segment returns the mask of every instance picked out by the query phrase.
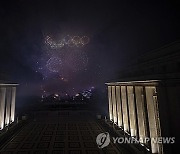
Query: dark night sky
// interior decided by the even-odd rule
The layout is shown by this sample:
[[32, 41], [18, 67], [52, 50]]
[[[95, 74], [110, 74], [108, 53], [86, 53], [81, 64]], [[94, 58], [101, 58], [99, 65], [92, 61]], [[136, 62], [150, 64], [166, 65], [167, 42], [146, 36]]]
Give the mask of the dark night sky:
[[[0, 49], [0, 73], [9, 75], [9, 80], [20, 83], [23, 89], [23, 94], [36, 92], [43, 89], [50, 93], [53, 92], [66, 92], [71, 93], [80, 91], [94, 86], [98, 88], [103, 86], [105, 81], [118, 77], [118, 70], [122, 68], [126, 64], [133, 59], [144, 53], [161, 46], [179, 39], [180, 35], [179, 27], [180, 27], [179, 21], [180, 17], [179, 10], [179, 5], [177, 2], [163, 1], [90, 1], [68, 1], [64, 2], [60, 0], [58, 1], [39, 1], [16, 0], [12, 1], [1, 2], [0, 9], [0, 16], [1, 20], [0, 29], [1, 36]], [[89, 36], [90, 42], [81, 48], [73, 47], [64, 47], [57, 50], [49, 49], [48, 45], [44, 43], [46, 36], [51, 36], [56, 42], [67, 35], [76, 36]], [[62, 61], [58, 65], [58, 71], [54, 72], [50, 71], [47, 67], [47, 61], [54, 56]], [[86, 62], [81, 63], [84, 57]]]

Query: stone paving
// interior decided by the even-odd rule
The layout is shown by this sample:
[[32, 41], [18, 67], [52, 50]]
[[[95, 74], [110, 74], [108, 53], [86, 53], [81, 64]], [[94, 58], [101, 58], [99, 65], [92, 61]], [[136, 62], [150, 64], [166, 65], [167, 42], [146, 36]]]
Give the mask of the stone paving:
[[13, 153], [22, 154], [51, 154], [49, 153], [56, 154], [120, 154], [121, 152], [112, 143], [107, 147], [103, 149], [98, 149], [96, 142], [96, 136], [100, 133], [104, 132], [103, 128], [94, 120], [91, 117], [89, 112], [85, 111], [39, 111], [41, 112], [36, 112], [34, 121], [31, 122], [27, 125], [17, 134], [5, 145], [0, 149], [0, 154], [9, 154]]

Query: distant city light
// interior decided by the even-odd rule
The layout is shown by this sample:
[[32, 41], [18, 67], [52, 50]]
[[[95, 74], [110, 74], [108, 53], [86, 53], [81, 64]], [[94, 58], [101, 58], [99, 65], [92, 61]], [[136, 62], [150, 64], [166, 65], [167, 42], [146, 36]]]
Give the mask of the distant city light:
[[54, 95], [57, 97], [60, 95], [56, 94]]
[[82, 95], [86, 98], [90, 99], [92, 95], [92, 90], [91, 89], [89, 90], [84, 90], [82, 93]]

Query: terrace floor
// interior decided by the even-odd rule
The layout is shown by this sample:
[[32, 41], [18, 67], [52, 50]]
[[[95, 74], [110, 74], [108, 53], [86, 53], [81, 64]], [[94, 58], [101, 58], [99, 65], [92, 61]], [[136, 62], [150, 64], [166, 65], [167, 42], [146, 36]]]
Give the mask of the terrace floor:
[[119, 150], [112, 142], [105, 148], [99, 149], [96, 143], [96, 139], [97, 135], [105, 131], [91, 115], [88, 111], [66, 111], [38, 111], [36, 112], [33, 120], [23, 127], [23, 129], [13, 136], [10, 141], [8, 141], [5, 145], [1, 146], [0, 153], [3, 154], [17, 153], [20, 154], [35, 154], [33, 153], [42, 154], [51, 154], [49, 153], [56, 154], [116, 154], [127, 153]]

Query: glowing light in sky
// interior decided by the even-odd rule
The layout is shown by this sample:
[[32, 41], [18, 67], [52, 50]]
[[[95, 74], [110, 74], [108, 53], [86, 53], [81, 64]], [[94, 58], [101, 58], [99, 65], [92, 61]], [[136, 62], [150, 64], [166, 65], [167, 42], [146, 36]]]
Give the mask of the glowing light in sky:
[[55, 72], [59, 72], [62, 67], [62, 60], [60, 58], [56, 57], [51, 57], [47, 62], [46, 67], [50, 70], [48, 71]]
[[82, 70], [87, 66], [88, 62], [88, 58], [85, 52], [82, 52], [78, 50], [78, 51], [71, 52], [71, 53], [67, 55], [67, 59], [66, 62], [67, 64], [73, 71], [77, 71]]
[[88, 49], [84, 48], [87, 44], [88, 44], [90, 40], [88, 36], [80, 36], [76, 35], [72, 36], [68, 35], [64, 35], [63, 37], [59, 36], [59, 39], [50, 35], [49, 35], [44, 38], [44, 42], [42, 45], [42, 51], [43, 51], [40, 57], [34, 57], [35, 67], [35, 72], [42, 75], [42, 80], [44, 84], [50, 80], [48, 79], [53, 79], [53, 82], [59, 80], [59, 83], [66, 85], [72, 81], [76, 74], [75, 72], [78, 72], [87, 70], [88, 58], [87, 52], [84, 52]]
[[88, 44], [90, 40], [89, 37], [85, 36], [84, 35], [81, 39], [81, 43], [84, 45]]
[[66, 44], [69, 47], [82, 47], [87, 44], [88, 44], [90, 40], [89, 37], [85, 36], [79, 37], [81, 36], [72, 36], [68, 35], [63, 38], [64, 39], [56, 40], [56, 41], [51, 38], [50, 36], [46, 36], [45, 41], [45, 45], [46, 43], [49, 47], [50, 46], [51, 49], [56, 49], [64, 47]]

